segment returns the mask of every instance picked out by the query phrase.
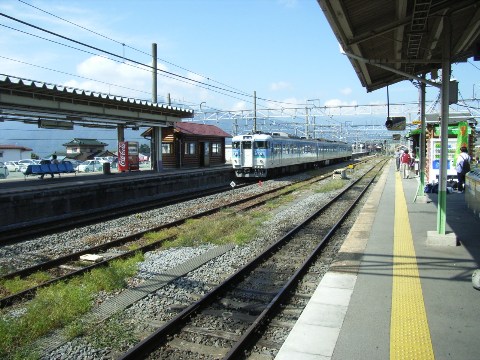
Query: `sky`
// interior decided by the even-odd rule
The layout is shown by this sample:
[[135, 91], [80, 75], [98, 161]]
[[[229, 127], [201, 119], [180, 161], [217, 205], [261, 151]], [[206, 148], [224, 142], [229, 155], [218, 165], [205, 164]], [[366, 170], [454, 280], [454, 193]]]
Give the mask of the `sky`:
[[[316, 0], [95, 0], [68, 1], [46, 0], [0, 0], [0, 74], [88, 90], [148, 100], [152, 99], [152, 81], [151, 70], [142, 65], [152, 65], [152, 43], [156, 43], [159, 72], [157, 83], [158, 102], [165, 102], [168, 95], [174, 103], [199, 111], [228, 111], [249, 110], [253, 109], [253, 93], [257, 94], [257, 109], [303, 107], [307, 105], [327, 106], [385, 104], [387, 100], [386, 88], [366, 93], [346, 56], [340, 53], [338, 43]], [[14, 144], [31, 147], [40, 155], [63, 150], [61, 144], [75, 137], [97, 138], [115, 146], [116, 133], [105, 130], [87, 130], [76, 127], [74, 131], [56, 131], [40, 129], [20, 123], [0, 122], [0, 144]], [[453, 65], [453, 77], [459, 81], [460, 97], [469, 98], [480, 92], [480, 63], [469, 62]], [[391, 103], [414, 103], [418, 101], [418, 91], [409, 80], [388, 87]], [[366, 121], [360, 116], [336, 116], [337, 121]], [[439, 91], [430, 87], [427, 91], [427, 100], [434, 101]], [[62, 38], [26, 25], [19, 20], [66, 37]], [[131, 132], [129, 140], [140, 140], [139, 132]], [[385, 120], [386, 113], [379, 116]], [[226, 124], [217, 122], [221, 128]]]

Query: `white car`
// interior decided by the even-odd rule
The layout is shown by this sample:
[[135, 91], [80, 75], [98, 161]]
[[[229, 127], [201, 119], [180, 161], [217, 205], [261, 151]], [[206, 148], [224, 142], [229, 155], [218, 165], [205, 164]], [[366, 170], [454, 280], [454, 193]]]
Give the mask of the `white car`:
[[6, 161], [5, 164], [9, 171], [11, 172], [15, 172], [20, 171], [20, 167], [18, 163], [15, 161]]
[[2, 162], [0, 162], [0, 178], [7, 178], [9, 174], [9, 171], [6, 165]]
[[103, 165], [100, 161], [96, 160], [88, 160], [78, 165], [76, 169], [79, 172], [89, 172], [102, 171], [103, 167]]
[[17, 162], [19, 166], [19, 171], [23, 173], [25, 173], [26, 169], [27, 169], [28, 165], [34, 165], [38, 163], [35, 160], [31, 159], [22, 159]]

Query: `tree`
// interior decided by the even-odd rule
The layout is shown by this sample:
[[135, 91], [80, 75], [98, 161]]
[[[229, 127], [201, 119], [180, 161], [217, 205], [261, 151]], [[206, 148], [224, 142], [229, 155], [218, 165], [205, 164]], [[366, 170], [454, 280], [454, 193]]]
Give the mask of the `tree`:
[[150, 147], [146, 144], [141, 144], [139, 148], [139, 152], [142, 154], [151, 156], [150, 155]]

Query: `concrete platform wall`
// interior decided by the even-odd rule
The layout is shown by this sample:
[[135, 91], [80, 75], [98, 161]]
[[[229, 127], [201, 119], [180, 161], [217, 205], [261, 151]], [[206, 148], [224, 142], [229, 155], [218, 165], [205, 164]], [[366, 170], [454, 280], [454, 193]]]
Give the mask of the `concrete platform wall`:
[[232, 169], [224, 170], [172, 174], [166, 175], [151, 174], [147, 175], [116, 178], [107, 175], [100, 178], [81, 179], [77, 177], [76, 181], [62, 182], [57, 181], [47, 186], [39, 186], [37, 190], [31, 187], [0, 194], [1, 213], [0, 220], [0, 227], [15, 228], [26, 222], [40, 222], [48, 218], [57, 218], [61, 219], [101, 209], [107, 211], [123, 205], [133, 204], [167, 196], [174, 192], [179, 192], [186, 189], [197, 189], [216, 186], [229, 183], [235, 178]]

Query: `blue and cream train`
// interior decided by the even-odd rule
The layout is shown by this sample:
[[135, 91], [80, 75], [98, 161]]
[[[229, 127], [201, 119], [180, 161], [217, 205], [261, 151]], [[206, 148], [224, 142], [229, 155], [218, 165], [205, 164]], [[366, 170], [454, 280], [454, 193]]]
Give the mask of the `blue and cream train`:
[[234, 136], [232, 140], [232, 164], [235, 171], [236, 177], [242, 177], [263, 178], [310, 169], [314, 167], [351, 159], [352, 155], [351, 147], [345, 143], [321, 140], [297, 138], [292, 137], [285, 133], [275, 132], [270, 134], [264, 133], [260, 133]]

